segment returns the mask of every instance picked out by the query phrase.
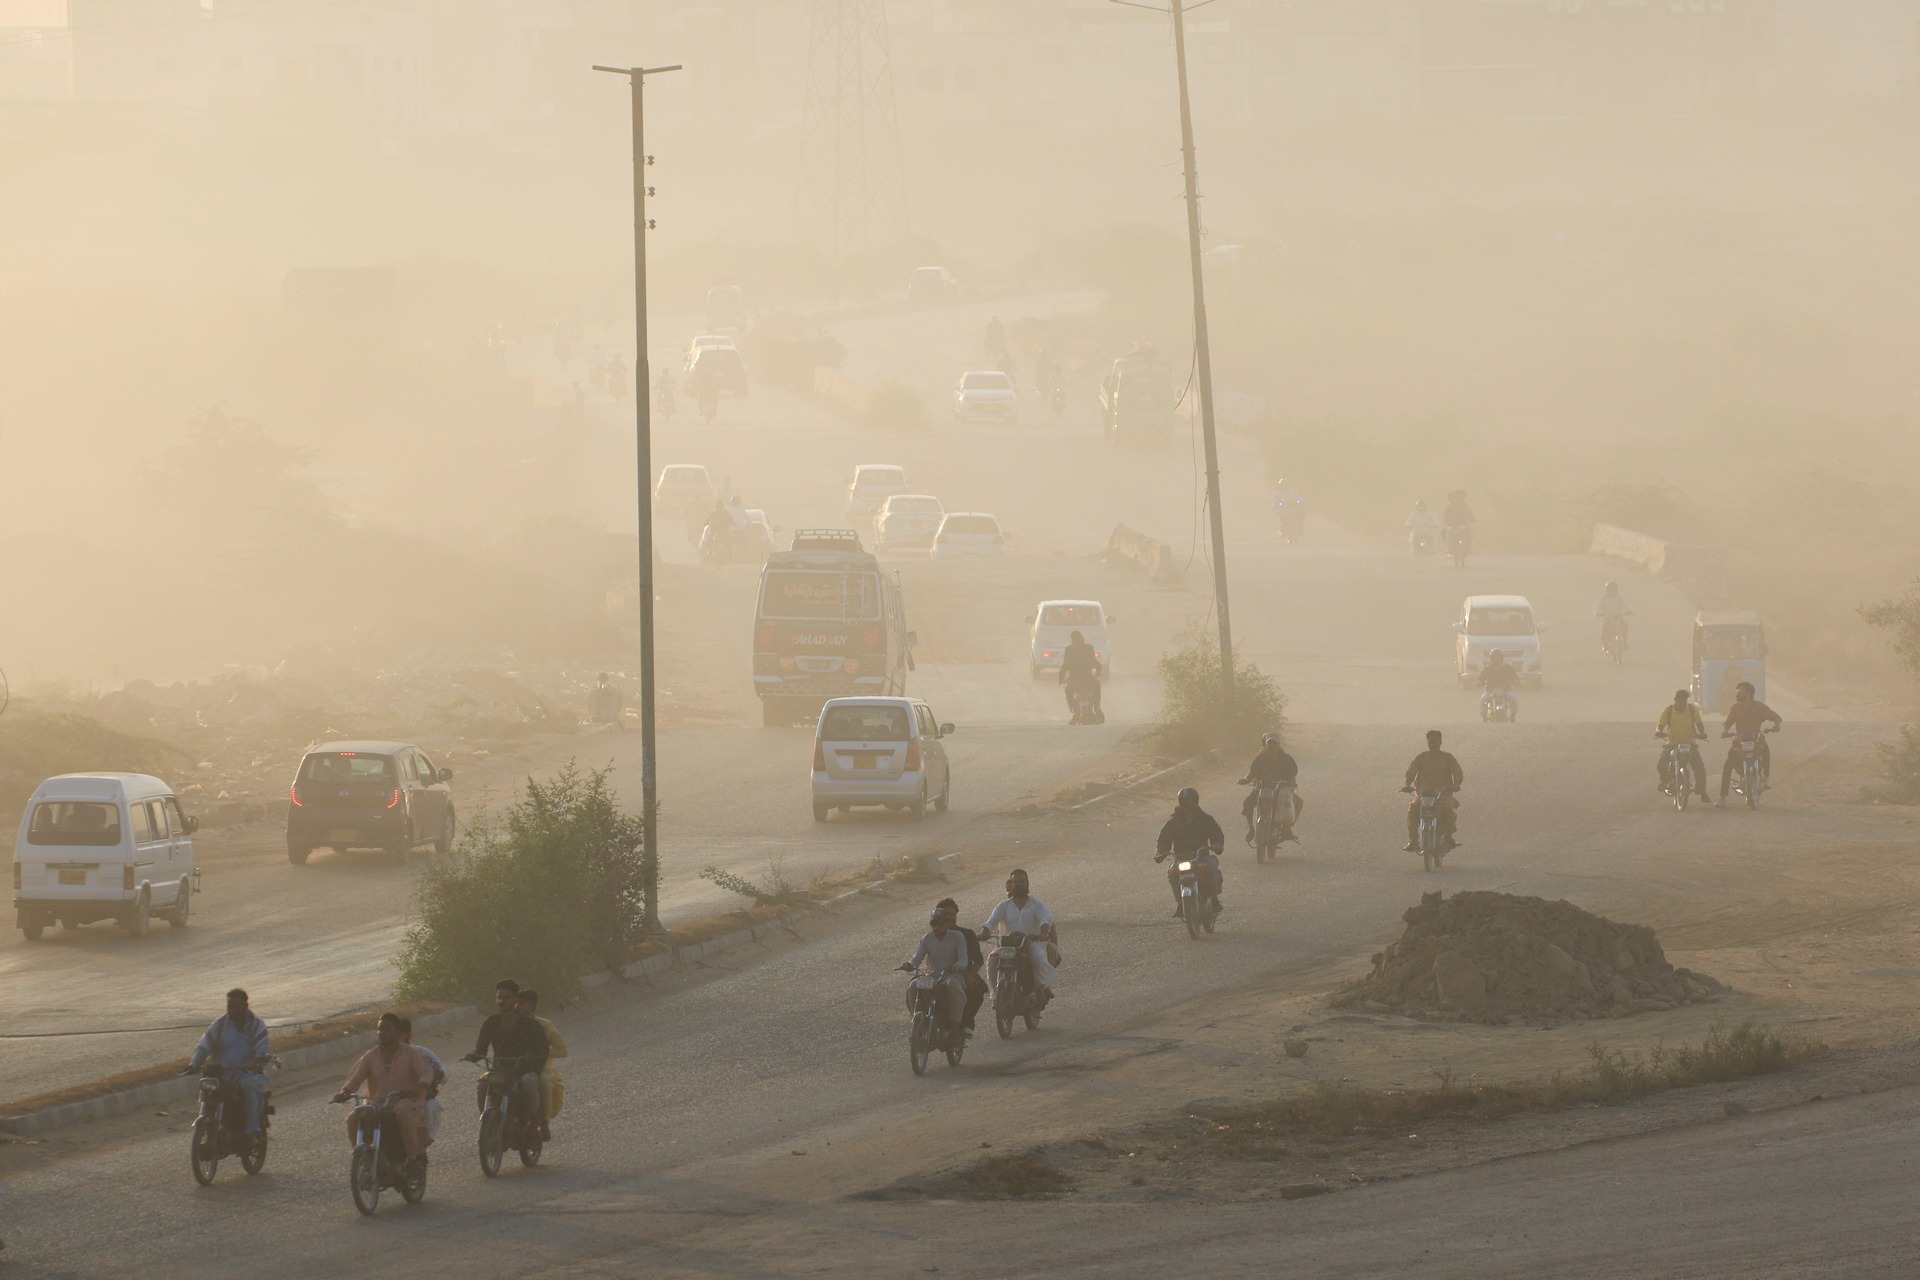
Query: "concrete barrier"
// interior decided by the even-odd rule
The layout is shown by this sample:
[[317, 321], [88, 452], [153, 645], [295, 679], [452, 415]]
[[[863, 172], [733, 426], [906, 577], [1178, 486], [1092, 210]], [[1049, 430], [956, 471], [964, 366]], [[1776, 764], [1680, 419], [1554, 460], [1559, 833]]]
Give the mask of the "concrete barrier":
[[1106, 552], [1108, 559], [1132, 564], [1146, 572], [1152, 582], [1171, 585], [1179, 582], [1181, 571], [1177, 558], [1170, 547], [1124, 525], [1118, 525], [1110, 536]]
[[1642, 565], [1650, 574], [1671, 578], [1686, 578], [1709, 582], [1718, 581], [1723, 569], [1723, 556], [1719, 549], [1702, 545], [1678, 543], [1610, 524], [1595, 523], [1590, 551]]

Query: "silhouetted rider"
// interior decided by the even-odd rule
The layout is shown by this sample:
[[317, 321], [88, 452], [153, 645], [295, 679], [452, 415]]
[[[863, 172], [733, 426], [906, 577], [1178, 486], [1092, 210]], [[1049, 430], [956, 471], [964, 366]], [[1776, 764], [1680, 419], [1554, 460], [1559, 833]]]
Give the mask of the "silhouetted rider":
[[1084, 688], [1090, 692], [1096, 716], [1103, 718], [1100, 677], [1105, 673], [1094, 646], [1084, 640], [1083, 634], [1077, 630], [1070, 633], [1070, 641], [1063, 653], [1058, 683], [1066, 687], [1066, 699], [1075, 722], [1079, 721], [1075, 703], [1077, 692]]

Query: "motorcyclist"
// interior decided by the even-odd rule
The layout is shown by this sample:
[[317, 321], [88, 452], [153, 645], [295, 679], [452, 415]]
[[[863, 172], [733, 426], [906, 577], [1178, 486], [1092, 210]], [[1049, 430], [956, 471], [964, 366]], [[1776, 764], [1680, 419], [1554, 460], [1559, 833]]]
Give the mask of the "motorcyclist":
[[1512, 689], [1519, 678], [1519, 672], [1505, 661], [1504, 653], [1499, 650], [1492, 650], [1481, 672], [1480, 681], [1484, 691], [1479, 704], [1481, 714], [1484, 719], [1494, 699], [1504, 697], [1508, 705], [1510, 719], [1517, 719], [1518, 700]]
[[1104, 673], [1095, 648], [1084, 639], [1083, 633], [1076, 630], [1070, 633], [1069, 643], [1063, 651], [1058, 683], [1066, 687], [1066, 700], [1072, 714], [1070, 723], [1081, 723], [1076, 700], [1083, 689], [1091, 694], [1096, 720], [1103, 720], [1100, 678]]
[[714, 561], [726, 560], [729, 556], [734, 528], [734, 518], [724, 499], [716, 498], [714, 506], [708, 515], [701, 535], [701, 550], [705, 558]]
[[1453, 794], [1463, 783], [1463, 772], [1455, 757], [1441, 749], [1443, 736], [1440, 730], [1430, 730], [1426, 736], [1428, 749], [1415, 757], [1406, 770], [1404, 789], [1416, 793], [1407, 811], [1408, 842], [1404, 847], [1406, 852], [1418, 852], [1419, 792], [1439, 790], [1442, 794], [1439, 818], [1443, 852], [1454, 848], [1458, 806]]
[[1006, 329], [996, 314], [991, 316], [987, 324], [984, 337], [984, 345], [988, 353], [996, 357], [1004, 355], [1007, 348]]
[[[502, 979], [495, 988], [497, 1012], [484, 1021], [476, 1039], [475, 1047], [463, 1060], [475, 1063], [491, 1052], [497, 1059], [519, 1058], [520, 1073], [515, 1085], [528, 1115], [543, 1115], [538, 1073], [547, 1065], [550, 1049], [544, 1031], [536, 1019], [520, 1015], [517, 998], [520, 986], [511, 979]], [[483, 1075], [477, 1085], [477, 1100], [484, 1109], [486, 1098], [486, 1081]]]
[[411, 1048], [427, 1062], [432, 1072], [432, 1082], [425, 1096], [425, 1111], [427, 1130], [430, 1139], [436, 1139], [441, 1118], [442, 1104], [437, 1097], [439, 1087], [449, 1077], [445, 1065], [436, 1052], [426, 1046], [413, 1044], [413, 1026], [410, 1018], [401, 1017], [399, 1021], [401, 1042]]
[[[402, 1019], [392, 1011], [382, 1014], [376, 1025], [377, 1043], [359, 1058], [332, 1102], [345, 1102], [358, 1088], [365, 1086], [368, 1098], [377, 1104], [390, 1095], [398, 1094], [392, 1110], [409, 1170], [424, 1168], [432, 1139], [426, 1116], [425, 1096], [433, 1089], [433, 1070], [424, 1056], [402, 1041]], [[353, 1143], [357, 1137], [355, 1119], [349, 1114], [346, 1124], [348, 1141]]]
[[1618, 582], [1606, 582], [1603, 594], [1595, 601], [1592, 614], [1601, 620], [1601, 644], [1604, 652], [1609, 627], [1615, 625], [1619, 627], [1620, 643], [1623, 652], [1627, 645], [1627, 617], [1634, 613], [1630, 601], [1620, 593]]
[[1304, 500], [1298, 488], [1285, 478], [1277, 479], [1272, 501], [1281, 532], [1288, 533], [1290, 523], [1296, 528], [1304, 516]]
[[265, 1071], [270, 1055], [270, 1036], [265, 1023], [250, 1010], [248, 992], [236, 987], [226, 994], [226, 1013], [213, 1021], [199, 1042], [182, 1074], [194, 1074], [209, 1062], [223, 1071], [240, 1089], [244, 1104], [246, 1135], [261, 1133], [267, 1086]]
[[1167, 873], [1175, 904], [1174, 918], [1181, 917], [1178, 860], [1187, 860], [1203, 872], [1201, 890], [1217, 911], [1223, 910], [1220, 895], [1224, 881], [1217, 858], [1224, 847], [1224, 835], [1217, 821], [1200, 807], [1198, 790], [1190, 786], [1181, 789], [1177, 797], [1177, 807], [1161, 830], [1157, 843], [1156, 864], [1173, 857], [1177, 865]]
[[940, 1022], [950, 1027], [962, 1027], [965, 998], [968, 949], [961, 930], [956, 927], [956, 915], [937, 908], [929, 920], [930, 931], [923, 936], [914, 955], [898, 967], [904, 972], [915, 972], [925, 963], [927, 970], [938, 978], [937, 1011]]
[[1423, 499], [1416, 502], [1413, 512], [1407, 518], [1405, 523], [1408, 533], [1410, 548], [1415, 548], [1423, 537], [1430, 542], [1440, 527], [1440, 521], [1428, 508]]
[[[983, 974], [985, 963], [979, 937], [972, 930], [960, 929], [967, 948], [966, 1002], [962, 1017], [962, 1026], [970, 1038], [973, 1032], [977, 1013], [989, 989]], [[951, 898], [945, 898], [936, 904], [936, 911], [947, 913], [953, 919], [958, 920], [959, 909], [957, 902]]]
[[[1699, 707], [1692, 703], [1689, 689], [1680, 689], [1675, 692], [1673, 702], [1662, 710], [1657, 723], [1657, 734], [1681, 745], [1681, 749], [1689, 753], [1690, 762], [1703, 791], [1708, 774], [1697, 743], [1707, 737], [1703, 716]], [[1659, 784], [1663, 794], [1672, 794], [1673, 785], [1667, 752], [1662, 751], [1658, 767]]]
[[[1782, 718], [1766, 704], [1757, 700], [1755, 687], [1751, 682], [1743, 681], [1736, 686], [1736, 697], [1723, 722], [1722, 737], [1757, 738], [1756, 751], [1761, 764], [1763, 790], [1770, 786], [1770, 749], [1762, 727], [1770, 722], [1776, 731], [1783, 726]], [[1738, 740], [1729, 749], [1723, 768], [1717, 805], [1723, 805], [1729, 793], [1732, 772], [1739, 765], [1742, 749]]]
[[1253, 844], [1255, 837], [1255, 813], [1258, 801], [1260, 783], [1269, 781], [1282, 783], [1290, 791], [1292, 802], [1292, 821], [1283, 823], [1291, 836], [1292, 823], [1297, 821], [1304, 809], [1304, 804], [1296, 789], [1298, 766], [1294, 758], [1284, 750], [1276, 733], [1269, 732], [1263, 735], [1261, 750], [1253, 759], [1239, 785], [1255, 784], [1243, 803], [1243, 816], [1247, 822], [1246, 843]]
[[548, 1060], [538, 1074], [542, 1106], [540, 1133], [542, 1142], [552, 1141], [550, 1121], [558, 1115], [564, 1104], [565, 1084], [557, 1062], [571, 1054], [556, 1025], [549, 1019], [538, 1015], [539, 993], [527, 987], [516, 992], [516, 1007], [521, 1015], [538, 1023], [546, 1037], [549, 1048]]
[[1465, 490], [1455, 490], [1448, 495], [1448, 502], [1442, 513], [1443, 535], [1449, 542], [1456, 538], [1460, 539], [1462, 550], [1471, 549], [1472, 529], [1475, 519], [1466, 501]]
[[[1058, 930], [1051, 912], [1039, 899], [1030, 896], [1030, 883], [1026, 870], [1014, 869], [1005, 882], [1007, 897], [997, 905], [981, 929], [982, 937], [1005, 933], [1021, 933], [1027, 937], [1027, 953], [1035, 985], [1044, 998], [1052, 998], [1057, 977]], [[994, 971], [998, 960], [989, 959], [989, 983], [997, 983]]]

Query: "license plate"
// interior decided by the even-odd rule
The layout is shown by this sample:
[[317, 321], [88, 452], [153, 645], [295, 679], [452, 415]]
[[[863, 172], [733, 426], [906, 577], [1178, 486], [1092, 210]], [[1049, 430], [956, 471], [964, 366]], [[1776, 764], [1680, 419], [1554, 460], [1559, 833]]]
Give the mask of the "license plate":
[[334, 829], [328, 833], [329, 841], [336, 841], [355, 839], [357, 835], [355, 831], [348, 829]]
[[877, 767], [877, 755], [873, 754], [854, 755], [854, 767], [858, 769], [873, 769]]
[[83, 869], [61, 869], [58, 874], [58, 881], [59, 885], [84, 886], [87, 881], [87, 871]]

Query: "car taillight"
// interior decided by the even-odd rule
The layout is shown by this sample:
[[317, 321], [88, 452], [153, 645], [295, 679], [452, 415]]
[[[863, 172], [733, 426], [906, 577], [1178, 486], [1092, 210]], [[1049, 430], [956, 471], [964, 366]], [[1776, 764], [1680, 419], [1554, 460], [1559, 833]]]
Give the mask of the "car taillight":
[[826, 768], [826, 761], [823, 742], [816, 738], [813, 756], [813, 769], [817, 772], [824, 772]]
[[1043, 659], [1049, 659], [1055, 656], [1054, 652], [1050, 650], [1043, 650], [1041, 655]]
[[756, 634], [756, 648], [763, 650], [769, 650], [773, 648], [775, 636], [773, 628], [767, 627], [759, 630]]
[[402, 794], [401, 789], [396, 787], [392, 790], [390, 799], [386, 807], [389, 809], [393, 809], [399, 806]]
[[791, 656], [781, 656], [779, 660], [779, 668], [781, 672], [791, 674], [797, 671], [797, 661]]
[[132, 890], [135, 886], [135, 870], [133, 865], [130, 863], [123, 866], [123, 890]]
[[863, 632], [861, 640], [864, 647], [870, 650], [879, 650], [882, 645], [881, 630], [877, 627], [870, 627]]
[[858, 674], [862, 665], [858, 658], [850, 657], [843, 660], [843, 671], [848, 674]]
[[909, 742], [906, 754], [905, 769], [909, 771], [918, 770], [921, 766], [921, 754], [918, 740], [914, 739]]
[[291, 802], [294, 807], [303, 807], [303, 803], [300, 798], [298, 792], [298, 783], [290, 785], [290, 798]]

